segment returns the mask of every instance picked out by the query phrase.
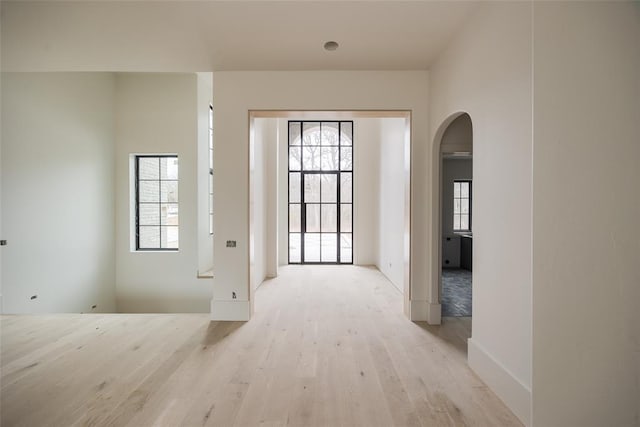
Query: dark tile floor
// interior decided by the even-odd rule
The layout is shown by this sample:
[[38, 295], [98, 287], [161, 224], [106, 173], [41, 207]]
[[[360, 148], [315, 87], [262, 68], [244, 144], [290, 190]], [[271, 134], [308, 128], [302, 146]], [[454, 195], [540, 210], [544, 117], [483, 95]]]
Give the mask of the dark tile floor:
[[442, 296], [441, 300], [442, 308], [442, 316], [455, 317], [463, 317], [472, 315], [472, 272], [461, 269], [442, 269]]

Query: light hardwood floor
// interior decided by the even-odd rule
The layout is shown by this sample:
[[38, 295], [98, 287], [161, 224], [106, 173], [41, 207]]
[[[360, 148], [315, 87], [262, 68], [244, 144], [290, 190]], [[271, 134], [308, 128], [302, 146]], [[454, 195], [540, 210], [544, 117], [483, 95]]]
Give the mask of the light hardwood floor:
[[256, 293], [255, 315], [250, 322], [209, 322], [208, 315], [178, 314], [98, 314], [1, 317], [1, 426], [146, 426], [155, 425], [178, 426], [308, 426], [519, 426], [518, 420], [466, 365], [466, 340], [471, 332], [469, 319], [446, 319], [441, 327], [409, 322], [403, 315], [401, 294], [375, 269], [348, 266], [289, 266], [282, 270], [279, 278], [265, 282]]

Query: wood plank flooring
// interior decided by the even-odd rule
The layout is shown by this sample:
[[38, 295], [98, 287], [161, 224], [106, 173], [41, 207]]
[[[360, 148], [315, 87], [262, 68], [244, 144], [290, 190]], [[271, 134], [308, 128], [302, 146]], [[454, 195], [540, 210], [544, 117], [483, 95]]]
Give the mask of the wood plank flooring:
[[256, 293], [255, 314], [250, 322], [209, 322], [207, 314], [98, 314], [1, 317], [1, 390], [0, 421], [2, 426], [357, 426], [520, 426], [518, 420], [466, 365], [466, 340], [470, 333], [470, 319], [446, 319], [441, 327], [409, 322], [402, 314], [402, 295], [375, 269], [351, 266], [289, 266], [282, 269], [278, 278], [265, 282]]

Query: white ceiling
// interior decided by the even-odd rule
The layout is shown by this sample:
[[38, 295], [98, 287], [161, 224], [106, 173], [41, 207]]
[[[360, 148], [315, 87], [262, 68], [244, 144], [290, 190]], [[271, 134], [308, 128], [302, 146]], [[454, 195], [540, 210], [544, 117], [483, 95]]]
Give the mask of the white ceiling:
[[[103, 1], [61, 2], [2, 1], [2, 65], [4, 70], [147, 71], [270, 70], [389, 70], [426, 69], [474, 9], [477, 2], [437, 1], [234, 1], [143, 1], [133, 2]], [[323, 51], [323, 43], [329, 39], [341, 44], [336, 52]]]

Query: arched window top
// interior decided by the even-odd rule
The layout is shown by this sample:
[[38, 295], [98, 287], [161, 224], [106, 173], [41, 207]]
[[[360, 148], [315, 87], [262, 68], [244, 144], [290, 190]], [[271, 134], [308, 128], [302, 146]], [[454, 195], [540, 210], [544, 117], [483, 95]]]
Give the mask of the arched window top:
[[353, 122], [349, 121], [335, 122], [290, 122], [289, 145], [318, 146], [351, 146], [353, 137]]

